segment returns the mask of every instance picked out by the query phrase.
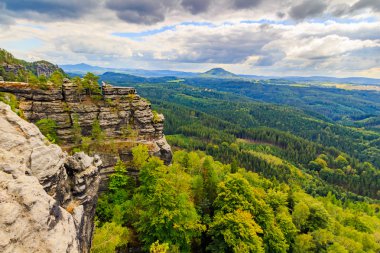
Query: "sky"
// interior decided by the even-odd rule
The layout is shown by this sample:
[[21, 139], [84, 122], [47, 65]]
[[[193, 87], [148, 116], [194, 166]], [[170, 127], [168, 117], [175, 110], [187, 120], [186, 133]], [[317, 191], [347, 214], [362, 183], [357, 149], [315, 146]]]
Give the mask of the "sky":
[[221, 67], [235, 73], [244, 74], [279, 76], [306, 76], [317, 75], [342, 77], [357, 76], [380, 78], [380, 0], [79, 0], [0, 0], [0, 47], [9, 51], [17, 57], [30, 61], [43, 59], [58, 64], [69, 64], [84, 63], [105, 67], [154, 69], [165, 69], [200, 72], [216, 67]]

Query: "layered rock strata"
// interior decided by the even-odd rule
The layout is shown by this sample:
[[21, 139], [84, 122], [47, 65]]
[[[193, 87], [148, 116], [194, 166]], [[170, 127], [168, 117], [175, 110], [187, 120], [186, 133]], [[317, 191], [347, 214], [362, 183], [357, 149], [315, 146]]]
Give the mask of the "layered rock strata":
[[99, 157], [90, 157], [82, 153], [78, 153], [73, 156], [69, 156], [57, 145], [49, 144], [36, 126], [22, 119], [12, 112], [9, 106], [0, 102], [0, 252], [8, 253], [25, 252], [55, 252], [59, 253], [78, 252], [89, 252], [93, 229], [93, 223], [100, 179], [98, 168], [101, 164]]
[[[73, 125], [75, 120], [77, 120], [81, 128], [83, 136], [90, 136], [93, 122], [97, 119], [106, 136], [104, 145], [114, 145], [112, 152], [106, 150], [98, 152], [103, 162], [101, 173], [104, 179], [109, 174], [119, 158], [128, 162], [131, 158], [131, 147], [137, 143], [144, 143], [149, 147], [151, 154], [158, 156], [163, 159], [166, 163], [170, 163], [172, 155], [170, 147], [166, 141], [163, 131], [164, 116], [160, 114], [153, 113], [150, 104], [145, 100], [139, 96], [134, 88], [122, 87], [116, 87], [104, 84], [102, 87], [102, 95], [95, 96], [85, 92], [74, 84], [66, 80], [60, 89], [55, 88], [47, 90], [34, 89], [25, 84], [9, 84], [5, 83], [0, 85], [0, 91], [12, 93], [18, 97], [20, 101], [20, 108], [24, 113], [26, 119], [32, 122], [36, 122], [41, 119], [48, 118], [55, 120], [58, 126], [58, 137], [65, 144], [70, 145], [73, 141]], [[112, 143], [106, 142], [112, 139]]]

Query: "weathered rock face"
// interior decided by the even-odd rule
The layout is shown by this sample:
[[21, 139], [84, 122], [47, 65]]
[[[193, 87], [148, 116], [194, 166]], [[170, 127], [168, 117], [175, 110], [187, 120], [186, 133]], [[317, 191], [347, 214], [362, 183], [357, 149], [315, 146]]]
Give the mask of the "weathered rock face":
[[11, 64], [4, 63], [0, 64], [0, 66], [4, 68], [5, 72], [9, 72], [15, 74], [15, 75], [20, 71], [26, 71], [26, 69], [23, 65], [19, 64]]
[[[55, 71], [60, 69], [58, 66], [46, 61], [38, 61], [30, 64], [31, 66], [29, 67], [35, 71], [32, 72], [36, 73], [36, 74], [38, 77], [43, 75], [47, 77], [50, 77], [53, 73]], [[61, 71], [63, 72], [62, 69]]]
[[46, 143], [46, 139], [36, 126], [23, 120], [10, 110], [9, 106], [0, 102], [0, 252], [8, 253], [23, 252], [89, 252], [93, 228], [93, 221], [100, 179], [98, 171], [101, 161], [98, 157], [89, 157], [83, 153], [79, 153], [73, 156], [69, 156], [56, 145]]
[[2, 64], [0, 61], [0, 67], [2, 67], [6, 73], [12, 73], [15, 75], [26, 75], [27, 72], [30, 71], [36, 75], [38, 77], [39, 77], [43, 75], [48, 78], [53, 74], [53, 72], [57, 70], [63, 73], [63, 70], [58, 67], [58, 66], [46, 61], [38, 61], [36, 62], [20, 64], [10, 64], [3, 62]]
[[97, 152], [101, 157], [103, 164], [101, 172], [102, 177], [105, 179], [107, 174], [112, 172], [113, 167], [119, 158], [125, 161], [131, 160], [131, 146], [141, 143], [145, 144], [149, 147], [151, 154], [158, 156], [163, 159], [166, 163], [170, 163], [172, 157], [172, 153], [163, 133], [163, 127], [164, 119], [163, 115], [153, 113], [150, 104], [139, 96], [134, 88], [122, 87], [116, 87], [105, 84], [102, 88], [102, 97], [95, 99], [79, 90], [77, 86], [67, 80], [61, 89], [40, 90], [31, 88], [26, 84], [13, 85], [5, 83], [0, 85], [0, 91], [12, 93], [18, 97], [20, 101], [20, 107], [23, 111], [25, 116], [29, 121], [34, 122], [44, 118], [49, 118], [55, 120], [58, 125], [58, 135], [61, 141], [65, 144], [71, 144], [73, 141], [73, 122], [77, 119], [82, 131], [82, 135], [87, 136], [91, 135], [92, 124], [98, 120], [107, 137], [103, 146], [112, 145], [106, 141], [112, 139], [114, 148], [112, 152], [106, 150]]

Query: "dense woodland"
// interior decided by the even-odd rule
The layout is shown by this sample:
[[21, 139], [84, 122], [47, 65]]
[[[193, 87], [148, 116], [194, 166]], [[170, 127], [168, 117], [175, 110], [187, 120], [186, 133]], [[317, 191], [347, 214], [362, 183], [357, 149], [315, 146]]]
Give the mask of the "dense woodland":
[[[366, 196], [379, 199], [380, 181], [378, 168], [380, 164], [380, 135], [376, 132], [344, 126], [324, 119], [324, 115], [315, 115], [296, 108], [252, 101], [245, 97], [223, 92], [210, 91], [172, 82], [164, 83], [136, 84], [140, 94], [150, 99], [154, 107], [166, 116], [166, 133], [173, 136], [168, 137], [172, 144], [191, 150], [201, 149], [207, 152], [223, 162], [237, 161], [239, 165], [251, 170], [263, 173], [267, 176], [283, 180], [287, 177], [276, 169], [267, 169], [274, 165], [255, 155], [252, 151], [277, 157], [292, 165], [299, 167], [313, 176], [313, 183], [303, 181], [307, 192], [317, 194], [325, 194], [333, 188], [343, 197], [359, 195], [355, 197]], [[341, 163], [334, 162], [338, 157], [347, 160]], [[322, 163], [320, 167], [315, 166], [315, 161]]]
[[[379, 235], [380, 224], [379, 205], [362, 202], [340, 201], [331, 192], [323, 197], [313, 197], [305, 192], [295, 184], [290, 185], [276, 180], [270, 180], [258, 174], [241, 168], [234, 162], [230, 164], [223, 164], [202, 152], [176, 151], [172, 166], [166, 166], [157, 158], [149, 158], [146, 147], [139, 146], [133, 149], [133, 162], [127, 165], [119, 162], [115, 168], [115, 173], [110, 177], [109, 192], [100, 197], [97, 209], [97, 227], [95, 233], [92, 252], [109, 252], [122, 251], [127, 248], [142, 248], [146, 251], [155, 252], [309, 252], [378, 252], [380, 248]], [[139, 171], [138, 180], [127, 176], [126, 171], [130, 165]], [[298, 171], [300, 177], [307, 176]]]
[[[349, 108], [339, 111], [335, 104], [323, 103], [323, 110], [311, 110], [313, 101], [289, 91], [298, 88], [280, 85], [264, 88], [269, 94], [261, 94], [260, 100], [243, 91], [238, 95], [235, 81], [208, 79], [197, 80], [193, 79], [176, 81], [168, 77], [168, 80], [148, 79], [132, 82], [142, 96], [150, 100], [154, 108], [165, 115], [167, 139], [177, 151], [174, 156], [173, 165], [168, 167], [156, 160], [140, 154], [142, 148], [134, 153], [135, 159], [142, 156], [145, 163], [138, 162], [131, 165], [119, 164], [120, 172], [131, 166], [139, 170], [139, 181], [126, 177], [124, 173], [116, 172], [110, 183], [110, 192], [101, 197], [98, 212], [98, 220], [93, 252], [112, 252], [114, 248], [132, 247], [142, 247], [153, 252], [377, 252], [380, 241], [378, 237], [380, 185], [380, 135], [372, 125], [355, 126], [365, 113], [378, 113], [377, 109], [371, 112], [380, 97], [379, 93], [365, 93], [313, 87], [309, 89], [302, 87], [302, 95], [314, 93], [314, 99], [318, 99], [317, 92], [321, 92], [323, 101], [341, 103], [341, 97], [349, 95]], [[114, 80], [108, 72], [106, 80], [119, 85], [133, 86], [118, 75]], [[276, 96], [295, 100], [294, 104], [269, 98], [265, 96]], [[115, 236], [110, 231], [116, 227], [122, 232]], [[106, 245], [99, 242], [108, 237], [112, 242]], [[231, 86], [232, 91], [228, 90], [223, 83]], [[116, 184], [126, 191], [120, 196], [120, 188]], [[372, 97], [367, 100], [360, 96]], [[363, 245], [373, 245], [372, 249]]]

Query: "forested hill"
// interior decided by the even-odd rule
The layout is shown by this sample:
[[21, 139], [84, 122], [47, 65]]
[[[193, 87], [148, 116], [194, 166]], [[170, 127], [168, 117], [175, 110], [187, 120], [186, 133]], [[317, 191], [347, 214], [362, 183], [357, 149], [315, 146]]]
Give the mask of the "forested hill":
[[[261, 102], [234, 92], [219, 92], [214, 89], [200, 87], [195, 84], [190, 86], [179, 81], [168, 80], [164, 82], [150, 82], [134, 84], [140, 91], [143, 96], [149, 98], [156, 109], [164, 114], [166, 118], [166, 132], [174, 145], [190, 149], [199, 149], [204, 150], [221, 160], [227, 162], [237, 161], [241, 166], [262, 173], [268, 177], [283, 180], [288, 177], [287, 169], [283, 170], [273, 169], [272, 156], [281, 158], [311, 174], [316, 181], [305, 183], [304, 187], [311, 193], [325, 194], [332, 189], [345, 197], [347, 192], [338, 189], [344, 189], [359, 195], [375, 198], [379, 198], [380, 176], [379, 170], [380, 164], [380, 133], [342, 125], [335, 122], [326, 115], [305, 110], [301, 104], [298, 108]], [[287, 93], [290, 89], [280, 89], [284, 86], [271, 85], [272, 90], [278, 87], [277, 91], [273, 96], [292, 98], [296, 100], [302, 99], [294, 93], [294, 98]], [[322, 99], [339, 102], [334, 96], [344, 96], [325, 88]], [[105, 79], [123, 86], [123, 80], [119, 75], [118, 79]], [[365, 110], [361, 104], [352, 103], [351, 107], [360, 110]], [[220, 88], [226, 87], [225, 80], [219, 80]], [[372, 93], [373, 99], [379, 97], [379, 93]], [[316, 92], [313, 87], [303, 92]], [[218, 82], [213, 79], [210, 83], [216, 86]], [[328, 111], [334, 111], [335, 107], [331, 106]], [[355, 94], [347, 99], [361, 95]], [[234, 81], [231, 86], [239, 84]], [[326, 103], [323, 108], [329, 108]]]
[[[174, 77], [160, 78], [144, 78], [120, 74], [106, 73], [102, 79], [118, 85], [135, 86], [143, 96], [148, 98], [155, 109], [165, 115], [167, 139], [175, 150], [172, 167], [163, 166], [161, 162], [153, 160], [141, 163], [141, 157], [145, 157], [143, 148], [134, 149], [134, 163], [139, 165], [139, 185], [122, 173], [131, 165], [119, 164], [110, 183], [110, 191], [101, 197], [97, 213], [99, 221], [94, 240], [94, 252], [101, 252], [107, 249], [142, 247], [149, 251], [186, 252], [375, 252], [380, 249], [377, 233], [380, 229], [380, 170], [380, 136], [376, 122], [379, 93], [373, 92], [348, 91], [318, 87], [298, 87], [268, 82], [248, 83], [241, 81], [206, 78], [178, 79]], [[120, 240], [120, 244], [104, 243], [111, 231], [119, 231], [115, 236]], [[357, 115], [348, 117], [344, 114]]]
[[[308, 111], [308, 113], [313, 112], [312, 116], [323, 116], [324, 120], [336, 122], [344, 125], [369, 128], [370, 130], [379, 131], [380, 115], [379, 91], [361, 90], [348, 90], [349, 85], [341, 88], [306, 83], [300, 84], [283, 80], [274, 79], [266, 80], [254, 80], [250, 81], [242, 79], [193, 78], [183, 78], [179, 79], [173, 76], [157, 78], [148, 78], [111, 72], [107, 72], [100, 77], [104, 80], [108, 80], [122, 85], [126, 83], [134, 84], [145, 83], [175, 83], [184, 84], [213, 91], [222, 91], [237, 95], [241, 98], [283, 105], [288, 105]], [[351, 87], [362, 88], [366, 87], [365, 85], [361, 86], [352, 85]]]
[[205, 77], [222, 78], [238, 78], [238, 76], [222, 68], [214, 68], [209, 70], [204, 73], [200, 74], [200, 76]]
[[[301, 87], [270, 82], [260, 82], [254, 83], [241, 80], [230, 80], [203, 78], [177, 79], [173, 77], [161, 78], [139, 78], [134, 76], [111, 73], [107, 73], [100, 78], [121, 85], [129, 84], [138, 86], [145, 90], [150, 97], [162, 101], [162, 98], [184, 104], [189, 105], [187, 101], [180, 102], [176, 97], [187, 95], [198, 98], [214, 98], [207, 107], [199, 106], [200, 110], [217, 111], [221, 109], [219, 105], [232, 112], [237, 109], [228, 109], [224, 102], [233, 102], [237, 106], [244, 105], [250, 108], [248, 113], [240, 110], [232, 115], [222, 114], [223, 119], [229, 120], [233, 117], [239, 117], [237, 123], [243, 127], [267, 126], [290, 132], [299, 136], [322, 144], [326, 146], [333, 146], [361, 159], [372, 157], [370, 161], [380, 165], [376, 158], [379, 150], [379, 145], [378, 141], [380, 129], [380, 93], [373, 91], [362, 91], [310, 86]], [[277, 111], [285, 111], [289, 113], [278, 113], [273, 117], [267, 117]]]
[[58, 66], [46, 61], [42, 60], [41, 61], [29, 62], [15, 58], [12, 54], [3, 49], [0, 48], [0, 80], [10, 81], [25, 82], [35, 82], [40, 81], [44, 82], [47, 78], [51, 77], [54, 72], [58, 72], [61, 74], [65, 74], [63, 70], [58, 67]]
[[138, 184], [124, 173], [131, 164], [118, 163], [109, 185], [110, 191], [100, 197], [97, 214], [99, 220], [95, 234], [93, 252], [141, 248], [152, 252], [378, 252], [380, 248], [378, 233], [380, 229], [380, 136], [378, 123], [380, 94], [375, 92], [348, 91], [334, 88], [308, 86], [296, 87], [289, 83], [277, 83], [273, 80], [252, 82], [211, 78], [178, 79], [174, 77], [158, 78], [143, 78], [129, 75], [106, 73], [100, 79], [122, 86], [135, 86], [143, 96], [148, 98], [156, 110], [163, 113], [166, 119], [165, 133], [175, 151], [172, 166], [164, 166], [160, 160], [149, 159], [143, 147], [134, 148], [132, 165], [140, 172]]

